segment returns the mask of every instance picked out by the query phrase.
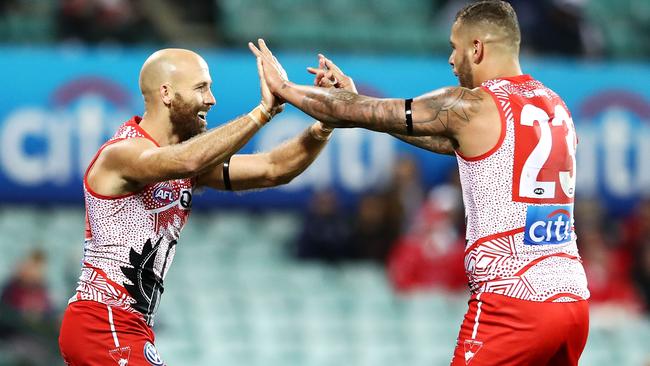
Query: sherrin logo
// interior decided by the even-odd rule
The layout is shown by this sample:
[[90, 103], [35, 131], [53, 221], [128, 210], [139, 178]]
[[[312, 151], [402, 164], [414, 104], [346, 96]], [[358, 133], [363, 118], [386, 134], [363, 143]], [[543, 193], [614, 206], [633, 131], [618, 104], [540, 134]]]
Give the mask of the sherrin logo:
[[155, 189], [153, 193], [153, 196], [155, 200], [164, 204], [167, 204], [172, 202], [176, 199], [174, 190], [172, 188], [165, 186], [160, 186]]
[[573, 231], [573, 205], [555, 205], [545, 206], [529, 205], [527, 209], [524, 243], [530, 245], [539, 245], [560, 244], [565, 243], [571, 239]]

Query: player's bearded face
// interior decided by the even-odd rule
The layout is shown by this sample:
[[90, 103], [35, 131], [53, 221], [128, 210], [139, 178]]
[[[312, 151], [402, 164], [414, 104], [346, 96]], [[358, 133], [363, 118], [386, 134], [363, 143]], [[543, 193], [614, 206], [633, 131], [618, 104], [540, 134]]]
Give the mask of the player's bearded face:
[[199, 117], [199, 112], [208, 110], [203, 105], [190, 102], [185, 100], [179, 93], [175, 93], [174, 98], [170, 106], [170, 118], [175, 134], [183, 141], [187, 140], [194, 136], [207, 130], [207, 124], [205, 120]]

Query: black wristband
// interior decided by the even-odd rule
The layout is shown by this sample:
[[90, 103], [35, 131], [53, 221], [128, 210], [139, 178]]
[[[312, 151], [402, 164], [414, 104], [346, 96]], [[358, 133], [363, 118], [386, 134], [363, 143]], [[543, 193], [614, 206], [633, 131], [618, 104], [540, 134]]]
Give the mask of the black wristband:
[[405, 117], [407, 133], [408, 135], [412, 135], [413, 133], [413, 127], [412, 112], [411, 105], [413, 100], [414, 99], [410, 98], [409, 99], [405, 99]]
[[229, 173], [229, 168], [231, 157], [227, 157], [229, 158], [223, 163], [223, 179], [225, 190], [232, 191], [232, 188]]

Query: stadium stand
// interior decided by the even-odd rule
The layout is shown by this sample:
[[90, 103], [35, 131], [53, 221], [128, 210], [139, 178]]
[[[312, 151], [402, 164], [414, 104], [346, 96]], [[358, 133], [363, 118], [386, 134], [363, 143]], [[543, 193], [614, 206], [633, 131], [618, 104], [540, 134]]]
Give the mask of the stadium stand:
[[[166, 288], [156, 322], [157, 345], [166, 362], [173, 365], [239, 365], [318, 366], [348, 364], [353, 365], [443, 365], [449, 362], [460, 321], [466, 308], [466, 294], [435, 291], [397, 296], [389, 285], [382, 267], [369, 263], [342, 264], [334, 267], [314, 262], [297, 262], [289, 257], [287, 247], [301, 228], [299, 216], [285, 212], [269, 212], [253, 215], [244, 211], [195, 212], [181, 238], [175, 260], [166, 280]], [[59, 308], [63, 310], [68, 296], [72, 294], [82, 249], [83, 211], [76, 209], [38, 210], [31, 208], [4, 207], [0, 211], [0, 229], [4, 234], [0, 247], [4, 255], [0, 257], [0, 283], [5, 282], [13, 264], [33, 247], [42, 248], [48, 253], [50, 289]], [[641, 365], [650, 356], [645, 343], [650, 336], [650, 322], [621, 313], [614, 317], [606, 310], [593, 310], [592, 329], [583, 360], [584, 365]]]

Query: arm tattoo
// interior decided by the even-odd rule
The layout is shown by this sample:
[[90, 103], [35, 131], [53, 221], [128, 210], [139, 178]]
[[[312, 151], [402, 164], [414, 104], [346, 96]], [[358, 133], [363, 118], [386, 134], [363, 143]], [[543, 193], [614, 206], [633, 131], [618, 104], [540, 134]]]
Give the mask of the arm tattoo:
[[458, 144], [455, 140], [448, 137], [439, 135], [425, 136], [412, 136], [397, 134], [390, 134], [393, 136], [405, 142], [417, 147], [436, 153], [448, 155], [455, 155], [455, 149], [458, 148]]
[[444, 131], [451, 135], [460, 127], [464, 124], [470, 123], [471, 116], [478, 112], [479, 103], [482, 99], [478, 93], [466, 88], [458, 87], [453, 88], [448, 88], [443, 91], [441, 95], [431, 95], [428, 105], [433, 112], [432, 121], [419, 121], [418, 124], [425, 124], [433, 122], [439, 122], [442, 126]]
[[[303, 88], [299, 107], [302, 111], [323, 122], [336, 127], [359, 127], [381, 132], [401, 134], [406, 133], [405, 122], [404, 101], [400, 99], [379, 99], [356, 94], [341, 89]], [[474, 114], [479, 113], [482, 97], [479, 92], [460, 87], [451, 87], [435, 91], [429, 94], [416, 98], [413, 104], [413, 130], [415, 136], [431, 136], [438, 135], [453, 137], [458, 130], [469, 123]]]
[[299, 108], [306, 113], [319, 120], [335, 127], [360, 127], [385, 132], [400, 129], [400, 120], [398, 104], [400, 100], [394, 99], [379, 99], [360, 95], [340, 89], [331, 88], [305, 92]]
[[349, 102], [353, 102], [356, 98], [354, 97], [359, 97], [359, 95], [344, 90], [338, 89], [333, 89], [331, 94], [333, 98], [349, 104], [353, 104]]

